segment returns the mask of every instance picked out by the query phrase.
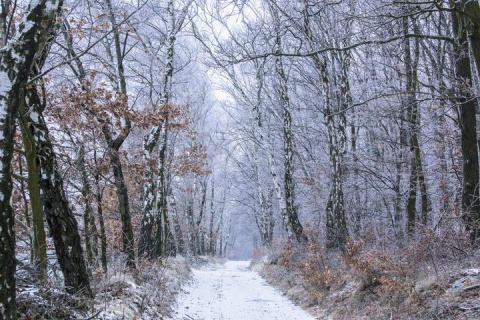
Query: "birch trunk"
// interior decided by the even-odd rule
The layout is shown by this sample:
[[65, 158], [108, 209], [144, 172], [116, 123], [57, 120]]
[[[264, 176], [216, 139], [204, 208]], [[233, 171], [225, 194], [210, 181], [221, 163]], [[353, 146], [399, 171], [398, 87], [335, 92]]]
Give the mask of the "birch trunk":
[[293, 157], [294, 153], [292, 127], [291, 105], [288, 93], [288, 89], [287, 76], [284, 69], [282, 57], [282, 48], [280, 24], [280, 18], [276, 7], [271, 6], [270, 9], [274, 21], [275, 31], [275, 69], [278, 77], [279, 95], [280, 103], [282, 108], [283, 124], [284, 174], [285, 211], [283, 219], [286, 221], [286, 225], [291, 231], [297, 241], [307, 241], [306, 235], [303, 232], [303, 228], [300, 222], [295, 204], [295, 192], [294, 169]]

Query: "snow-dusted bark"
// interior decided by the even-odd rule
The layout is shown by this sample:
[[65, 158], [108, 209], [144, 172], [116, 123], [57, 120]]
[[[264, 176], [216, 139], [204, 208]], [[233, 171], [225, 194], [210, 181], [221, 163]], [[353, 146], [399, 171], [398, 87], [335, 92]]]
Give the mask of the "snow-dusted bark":
[[[265, 61], [257, 61], [256, 64], [257, 72], [256, 70], [257, 89], [256, 100], [253, 104], [252, 114], [254, 137], [256, 138], [257, 142], [254, 147], [254, 161], [257, 189], [257, 199], [259, 210], [260, 211], [255, 217], [257, 225], [259, 229], [261, 242], [264, 247], [270, 247], [272, 243], [273, 237], [274, 220], [271, 205], [271, 199], [265, 195], [266, 190], [260, 175], [260, 159], [259, 154], [262, 149], [268, 152], [269, 166], [272, 170], [271, 161], [273, 157], [270, 150], [266, 146], [266, 136], [263, 123], [262, 106], [263, 101], [262, 97], [262, 93], [264, 82], [264, 67]], [[283, 194], [279, 188], [279, 202], [284, 205]], [[281, 208], [282, 217], [285, 217], [286, 206]], [[271, 175], [279, 186], [279, 184], [276, 178], [276, 173]]]
[[254, 156], [254, 160], [255, 172], [257, 188], [257, 199], [259, 212], [256, 213], [255, 218], [258, 229], [259, 229], [261, 242], [264, 247], [268, 248], [272, 245], [274, 223], [273, 212], [270, 204], [272, 200], [265, 193], [264, 186], [260, 175], [258, 149], [255, 145]]
[[65, 285], [67, 291], [75, 294], [79, 293], [91, 296], [92, 294], [90, 287], [88, 274], [83, 256], [83, 251], [80, 237], [78, 229], [78, 224], [71, 208], [64, 190], [63, 177], [57, 169], [56, 157], [53, 149], [53, 145], [49, 136], [49, 132], [43, 116], [44, 106], [34, 86], [27, 91], [26, 102], [31, 112], [30, 117], [31, 121], [30, 125], [30, 129], [33, 133], [34, 138], [37, 149], [37, 159], [40, 170], [40, 185], [44, 212], [54, 244], [58, 261], [63, 272]]
[[13, 151], [14, 121], [22, 93], [26, 86], [34, 62], [35, 56], [43, 50], [48, 36], [54, 25], [56, 12], [62, 4], [62, 0], [38, 0], [29, 4], [26, 9], [14, 40], [8, 41], [5, 33], [7, 12], [7, 3], [3, 2], [0, 29], [0, 121], [0, 319], [17, 319], [15, 288], [15, 245], [14, 218], [10, 200], [12, 190], [11, 171], [11, 162]]
[[348, 232], [345, 214], [343, 190], [343, 165], [346, 139], [345, 124], [345, 113], [336, 114], [329, 102], [327, 102], [325, 108], [325, 114], [329, 148], [331, 176], [331, 183], [329, 196], [327, 201], [326, 212], [326, 232], [327, 246], [333, 248], [341, 247], [346, 243], [348, 236]]
[[76, 151], [77, 155], [76, 165], [81, 175], [82, 187], [81, 191], [83, 200], [85, 204], [84, 215], [83, 213], [84, 223], [84, 234], [86, 254], [89, 265], [94, 268], [97, 267], [98, 249], [98, 234], [92, 204], [90, 197], [92, 194], [91, 186], [88, 175], [87, 168], [85, 161], [85, 148], [81, 141], [76, 141], [77, 149]]
[[7, 73], [9, 69], [5, 58], [1, 56], [0, 73], [0, 319], [17, 319], [16, 311], [15, 288], [16, 287], [15, 274], [16, 263], [15, 256], [15, 243], [14, 216], [10, 202], [12, 189], [11, 172], [11, 161], [13, 153], [14, 119], [18, 102], [16, 98], [10, 96], [18, 94], [19, 89], [17, 84], [16, 92], [13, 91], [13, 83]]
[[285, 72], [283, 64], [281, 35], [279, 14], [277, 8], [272, 5], [270, 9], [274, 21], [275, 31], [275, 68], [278, 79], [278, 91], [280, 103], [282, 108], [283, 124], [284, 181], [285, 211], [283, 219], [286, 223], [287, 228], [291, 230], [297, 241], [302, 241], [307, 238], [303, 233], [303, 228], [299, 220], [298, 213], [295, 204], [294, 160], [293, 158], [294, 152], [292, 126], [291, 105], [288, 90], [287, 76]]
[[0, 47], [2, 47], [7, 43], [7, 39], [8, 35], [7, 36], [8, 28], [8, 16], [10, 12], [11, 0], [3, 0], [1, 1], [0, 22]]
[[186, 250], [185, 246], [185, 242], [182, 230], [180, 226], [179, 216], [178, 216], [176, 200], [171, 188], [169, 188], [169, 194], [168, 198], [169, 202], [169, 207], [171, 211], [171, 215], [173, 227], [173, 235], [175, 242], [175, 252], [179, 254], [183, 254]]

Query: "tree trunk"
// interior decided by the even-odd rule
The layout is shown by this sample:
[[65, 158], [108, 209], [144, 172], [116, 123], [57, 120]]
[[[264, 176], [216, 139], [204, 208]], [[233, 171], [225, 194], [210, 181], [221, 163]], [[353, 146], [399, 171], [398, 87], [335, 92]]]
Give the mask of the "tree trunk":
[[214, 254], [214, 240], [215, 236], [214, 231], [215, 209], [214, 201], [215, 199], [215, 194], [214, 181], [212, 176], [211, 189], [210, 210], [210, 215], [209, 228], [208, 233], [209, 231], [208, 238], [208, 253], [213, 256]]
[[101, 249], [101, 257], [102, 267], [105, 274], [108, 270], [107, 257], [107, 239], [106, 235], [104, 218], [102, 201], [103, 195], [103, 191], [100, 185], [100, 174], [97, 162], [96, 150], [94, 150], [94, 159], [96, 167], [94, 174], [94, 179], [96, 187], [96, 192], [95, 196], [97, 204], [97, 211], [99, 222], [100, 231]]
[[113, 171], [119, 205], [118, 203], [122, 224], [122, 239], [123, 251], [126, 256], [126, 262], [128, 267], [135, 268], [135, 259], [134, 244], [133, 227], [132, 229], [129, 201], [127, 186], [125, 180], [121, 160], [119, 154], [118, 148], [112, 148], [110, 147], [108, 151]]
[[78, 151], [77, 152], [77, 169], [81, 172], [82, 190], [81, 190], [83, 201], [85, 202], [84, 215], [84, 234], [86, 254], [89, 265], [94, 268], [97, 266], [98, 250], [98, 234], [91, 200], [90, 198], [92, 194], [90, 182], [88, 178], [87, 170], [85, 162], [85, 152], [83, 144], [77, 140]]
[[46, 236], [42, 203], [40, 191], [40, 182], [39, 169], [37, 163], [37, 156], [36, 152], [37, 148], [34, 138], [29, 126], [32, 121], [26, 111], [25, 104], [21, 103], [18, 117], [20, 124], [25, 153], [28, 175], [27, 183], [32, 214], [33, 234], [33, 261], [41, 276], [45, 276], [47, 271], [47, 251]]
[[[459, 40], [467, 41], [467, 37], [473, 53], [473, 56], [478, 74], [480, 74], [480, 5], [478, 1], [466, 0], [455, 1], [451, 0], [452, 6], [460, 11], [453, 14], [458, 16], [453, 20], [457, 19], [457, 22], [454, 22], [454, 28]], [[463, 31], [464, 35], [457, 33], [461, 30]], [[461, 20], [461, 25], [457, 24]]]
[[472, 75], [470, 61], [468, 54], [467, 31], [465, 28], [466, 22], [466, 18], [460, 13], [452, 12], [453, 29], [456, 37], [456, 56], [455, 65], [457, 77], [457, 94], [456, 101], [458, 108], [458, 116], [461, 133], [461, 140], [463, 160], [463, 183], [462, 198], [463, 218], [466, 224], [466, 228], [470, 233], [472, 244], [480, 237], [480, 214], [479, 191], [479, 164], [477, 138], [476, 109], [476, 99], [474, 98], [471, 86], [472, 80]]
[[[420, 54], [419, 41], [416, 39], [404, 39], [405, 62], [406, 76], [406, 87], [407, 103], [406, 108], [408, 116], [410, 153], [410, 175], [407, 204], [407, 228], [410, 235], [414, 232], [418, 219], [424, 226], [427, 222], [429, 207], [424, 173], [421, 156], [421, 151], [419, 141], [419, 132], [420, 130], [418, 104], [416, 93], [418, 80], [418, 62]], [[409, 34], [409, 20], [408, 11], [405, 11], [405, 15], [403, 18], [403, 28], [404, 34]], [[416, 206], [417, 200], [417, 191], [420, 187], [421, 215], [418, 215]], [[414, 33], [419, 34], [417, 21], [413, 21]], [[415, 42], [412, 51], [411, 41]]]
[[6, 20], [9, 3], [2, 2], [2, 13], [0, 27], [0, 44], [1, 48], [0, 55], [0, 319], [17, 319], [15, 270], [16, 266], [15, 250], [14, 214], [10, 203], [12, 190], [11, 169], [11, 162], [13, 154], [14, 120], [17, 114], [21, 93], [27, 86], [28, 77], [31, 73], [35, 58], [44, 48], [48, 37], [53, 28], [57, 11], [62, 5], [62, 1], [38, 0], [28, 5], [23, 16], [23, 20], [20, 25], [13, 41], [8, 41], [6, 31]]
[[[18, 96], [22, 86], [25, 86], [26, 80], [14, 85], [16, 78], [12, 79], [7, 76], [9, 69], [15, 65], [15, 61], [10, 61], [0, 55], [0, 153], [0, 319], [17, 319], [16, 296], [16, 286], [15, 271], [16, 267], [15, 250], [15, 245], [14, 214], [10, 202], [12, 190], [11, 171], [11, 162], [13, 154], [14, 125], [18, 104]], [[10, 87], [7, 85], [9, 80], [12, 82]]]
[[83, 256], [83, 252], [77, 222], [68, 202], [63, 186], [63, 179], [61, 175], [58, 171], [52, 143], [49, 136], [49, 132], [43, 117], [44, 106], [41, 101], [35, 87], [31, 87], [27, 92], [26, 100], [31, 111], [30, 117], [32, 121], [30, 124], [30, 130], [32, 130], [37, 148], [37, 159], [41, 172], [40, 186], [42, 191], [42, 198], [45, 214], [54, 243], [58, 260], [64, 275], [65, 285], [68, 292], [73, 293], [82, 293], [89, 296], [93, 296], [90, 287], [88, 274]]
[[175, 245], [176, 252], [179, 254], [184, 254], [186, 251], [184, 236], [181, 228], [177, 210], [176, 202], [175, 197], [170, 187], [169, 192], [169, 204], [171, 209], [172, 215], [172, 219], [174, 235]]

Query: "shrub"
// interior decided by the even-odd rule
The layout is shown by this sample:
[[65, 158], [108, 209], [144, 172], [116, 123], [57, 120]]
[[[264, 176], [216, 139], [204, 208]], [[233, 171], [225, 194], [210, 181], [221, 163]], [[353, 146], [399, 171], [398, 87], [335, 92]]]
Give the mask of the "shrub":
[[373, 249], [366, 252], [363, 249], [363, 242], [350, 239], [347, 243], [344, 251], [341, 256], [342, 261], [353, 269], [362, 282], [362, 286], [364, 289], [381, 285], [385, 286], [391, 291], [404, 290], [413, 286], [413, 281], [407, 273], [409, 266], [401, 256], [393, 254], [389, 255], [384, 251]]

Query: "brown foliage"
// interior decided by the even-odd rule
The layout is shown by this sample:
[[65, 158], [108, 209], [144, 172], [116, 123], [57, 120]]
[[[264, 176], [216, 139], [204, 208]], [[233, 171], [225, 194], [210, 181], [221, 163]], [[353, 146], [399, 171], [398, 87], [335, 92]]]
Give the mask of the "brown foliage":
[[341, 256], [341, 260], [355, 271], [356, 275], [360, 278], [364, 289], [380, 285], [384, 285], [390, 290], [394, 291], [401, 289], [410, 288], [413, 283], [407, 273], [409, 266], [405, 259], [397, 255], [390, 255], [383, 251], [375, 249], [363, 252], [363, 242], [349, 239], [345, 247], [345, 250]]
[[329, 289], [336, 279], [337, 275], [327, 263], [327, 257], [325, 249], [321, 246], [319, 244], [318, 238], [314, 232], [308, 231], [308, 244], [299, 244], [289, 240], [285, 245], [279, 260], [284, 267], [288, 270], [298, 270], [302, 276], [311, 287], [312, 294], [318, 294], [318, 291]]
[[194, 173], [197, 175], [208, 175], [210, 172], [207, 161], [208, 157], [207, 151], [207, 147], [202, 144], [194, 144], [196, 145], [185, 147], [182, 153], [176, 157], [176, 160], [174, 164], [174, 168], [175, 172], [179, 175], [183, 175], [189, 173]]

